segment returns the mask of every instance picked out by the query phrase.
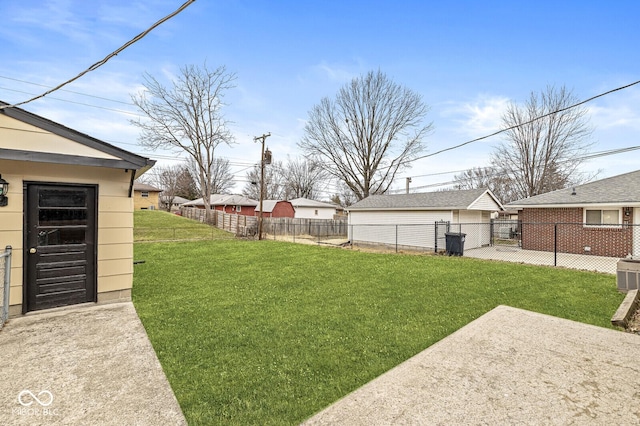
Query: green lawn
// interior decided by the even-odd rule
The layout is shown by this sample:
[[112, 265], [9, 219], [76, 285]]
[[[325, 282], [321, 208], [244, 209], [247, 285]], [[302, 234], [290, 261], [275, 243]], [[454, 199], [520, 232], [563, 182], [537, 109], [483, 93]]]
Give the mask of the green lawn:
[[615, 278], [610, 275], [452, 257], [378, 254], [271, 241], [212, 240], [208, 241], [135, 244], [135, 258], [147, 262], [135, 266], [133, 301], [189, 424], [296, 424], [370, 380], [412, 356], [500, 304], [504, 304], [610, 328], [610, 318], [623, 298], [615, 289]]
[[170, 213], [161, 211], [138, 210], [134, 212], [134, 238], [135, 242], [150, 241], [193, 240], [220, 239], [233, 239], [234, 235], [211, 226]]

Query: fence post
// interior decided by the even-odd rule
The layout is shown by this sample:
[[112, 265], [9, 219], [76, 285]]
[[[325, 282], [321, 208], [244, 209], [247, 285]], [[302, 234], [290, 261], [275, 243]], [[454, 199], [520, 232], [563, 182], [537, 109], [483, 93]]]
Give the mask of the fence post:
[[395, 251], [397, 254], [398, 250], [398, 226], [396, 223], [395, 228]]
[[438, 223], [436, 220], [434, 223], [434, 232], [434, 251], [437, 255], [438, 251]]
[[557, 266], [557, 225], [559, 224], [555, 223], [554, 224], [554, 266]]
[[2, 318], [0, 322], [0, 326], [8, 320], [9, 306], [10, 288], [11, 266], [11, 260], [12, 246], [6, 245], [5, 259], [4, 284], [4, 292]]
[[490, 246], [493, 246], [494, 244], [494, 219], [491, 219], [490, 222]]

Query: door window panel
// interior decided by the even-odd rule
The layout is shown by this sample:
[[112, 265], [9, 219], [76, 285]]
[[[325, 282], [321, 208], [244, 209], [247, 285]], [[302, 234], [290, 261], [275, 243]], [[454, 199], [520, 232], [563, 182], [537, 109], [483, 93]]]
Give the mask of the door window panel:
[[67, 189], [41, 189], [39, 192], [39, 207], [86, 207], [87, 198], [87, 194], [86, 190], [78, 189], [79, 190]]
[[85, 244], [85, 228], [52, 228], [50, 229], [40, 229], [38, 233], [38, 246], [62, 245], [71, 244]]
[[76, 225], [87, 225], [87, 209], [39, 209], [39, 226], [53, 226]]

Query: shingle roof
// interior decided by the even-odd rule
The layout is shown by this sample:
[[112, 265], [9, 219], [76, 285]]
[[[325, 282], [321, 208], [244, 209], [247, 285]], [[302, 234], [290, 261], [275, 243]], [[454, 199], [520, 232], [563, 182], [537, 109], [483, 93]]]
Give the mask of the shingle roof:
[[[258, 201], [239, 195], [217, 194], [213, 194], [210, 198], [210, 206], [223, 205], [229, 205], [252, 206], [258, 206]], [[188, 206], [200, 206], [204, 205], [202, 197], [201, 198], [182, 204]]]
[[[537, 207], [563, 205], [606, 204], [619, 204], [640, 203], [640, 170], [599, 180], [569, 188], [562, 189], [515, 201], [507, 204], [508, 207]], [[575, 196], [573, 194], [575, 188]]]
[[[485, 193], [489, 193], [488, 189], [473, 189], [471, 190], [461, 190], [393, 195], [372, 195], [350, 206], [347, 210], [392, 209], [419, 209], [442, 210], [455, 210], [466, 209]], [[495, 198], [491, 195], [494, 200], [499, 203]]]
[[327, 208], [331, 208], [335, 209], [337, 206], [330, 204], [318, 201], [305, 198], [295, 198], [297, 199], [290, 200], [291, 204], [295, 207], [306, 207]]
[[155, 187], [151, 185], [144, 183], [135, 182], [133, 188], [136, 191], [157, 192], [162, 192], [162, 190]]
[[[178, 196], [174, 196], [172, 199], [172, 204], [183, 204], [187, 202], [191, 201], [191, 200]], [[168, 201], [169, 197], [162, 195], [161, 194], [160, 199], [161, 201], [166, 202]]]

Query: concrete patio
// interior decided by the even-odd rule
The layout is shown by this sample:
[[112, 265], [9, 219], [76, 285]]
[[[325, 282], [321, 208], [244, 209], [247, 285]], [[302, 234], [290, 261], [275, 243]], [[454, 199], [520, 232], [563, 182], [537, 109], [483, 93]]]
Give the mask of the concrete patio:
[[640, 368], [637, 360], [640, 353], [640, 336], [611, 329], [607, 329], [500, 305], [491, 311], [335, 403], [306, 421], [304, 425], [425, 425], [475, 424], [616, 425], [640, 423], [640, 394], [637, 389], [640, 378]]
[[87, 304], [33, 313], [10, 320], [0, 332], [0, 345], [3, 361], [0, 365], [0, 418], [2, 424], [13, 425], [186, 425], [185, 419], [132, 303], [128, 302], [103, 305]]
[[467, 257], [496, 260], [537, 265], [554, 266], [554, 261], [558, 263], [555, 266], [574, 269], [600, 272], [610, 274], [616, 274], [616, 266], [619, 258], [563, 253], [558, 253], [555, 257], [553, 252], [525, 250], [517, 246], [490, 246], [464, 250], [463, 255]]

